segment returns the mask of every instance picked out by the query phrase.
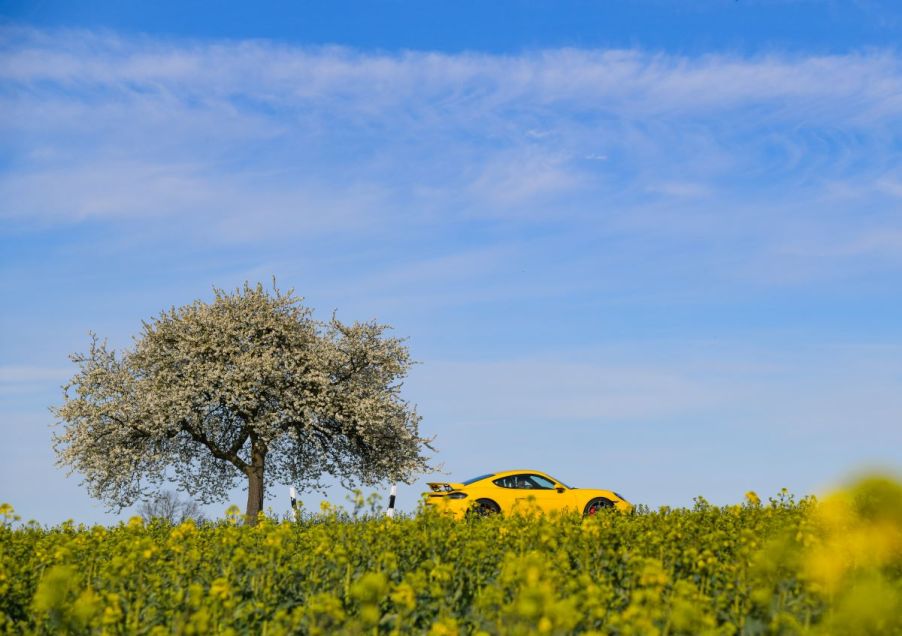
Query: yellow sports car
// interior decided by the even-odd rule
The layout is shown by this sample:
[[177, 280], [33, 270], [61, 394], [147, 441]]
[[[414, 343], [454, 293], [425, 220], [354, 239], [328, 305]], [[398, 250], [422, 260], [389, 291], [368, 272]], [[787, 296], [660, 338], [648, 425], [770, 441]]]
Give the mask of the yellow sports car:
[[614, 508], [621, 511], [629, 511], [633, 506], [615, 491], [573, 488], [542, 472], [531, 470], [513, 470], [482, 475], [460, 483], [433, 482], [428, 484], [431, 490], [423, 495], [426, 505], [461, 518], [470, 515], [510, 514], [515, 512], [528, 513], [534, 511], [580, 512], [589, 517], [606, 508]]

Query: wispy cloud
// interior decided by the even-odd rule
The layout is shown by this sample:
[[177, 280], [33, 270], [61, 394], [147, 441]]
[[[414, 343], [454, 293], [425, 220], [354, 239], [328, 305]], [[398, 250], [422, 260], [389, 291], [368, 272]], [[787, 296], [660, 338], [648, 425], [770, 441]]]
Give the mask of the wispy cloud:
[[[143, 215], [151, 210], [193, 209], [197, 215], [251, 213], [223, 181], [250, 188], [246, 152], [257, 152], [254, 170], [264, 170], [256, 181], [301, 200], [306, 190], [285, 188], [300, 175], [311, 181], [329, 181], [340, 168], [348, 185], [375, 180], [394, 189], [400, 199], [436, 188], [460, 194], [451, 201], [467, 211], [535, 213], [537, 198], [574, 194], [622, 201], [623, 193], [653, 193], [663, 197], [700, 193], [725, 180], [772, 193], [781, 182], [816, 189], [822, 180], [846, 170], [849, 157], [869, 152], [870, 164], [859, 169], [871, 178], [882, 178], [895, 163], [892, 140], [898, 136], [902, 102], [902, 62], [889, 52], [835, 56], [709, 56], [692, 58], [635, 51], [554, 50], [507, 56], [413, 52], [383, 56], [338, 48], [303, 49], [263, 42], [184, 42], [75, 31], [45, 32], [6, 26], [0, 78], [4, 87], [0, 102], [15, 161], [4, 185], [4, 215], [80, 219], [86, 216]], [[49, 180], [56, 181], [62, 202], [44, 196]], [[379, 214], [380, 209], [364, 206], [360, 214]], [[127, 202], [118, 191], [140, 192]], [[71, 179], [59, 181], [63, 169]]]
[[426, 402], [433, 417], [466, 424], [496, 422], [502, 425], [577, 422], [621, 422], [663, 417], [678, 417], [710, 410], [729, 398], [709, 383], [688, 377], [685, 372], [642, 363], [626, 366], [586, 363], [564, 360], [522, 359], [492, 362], [434, 362], [424, 366], [422, 374], [429, 384], [422, 380], [414, 386], [421, 402]]
[[[264, 42], [190, 43], [77, 31], [42, 32], [24, 28], [4, 27], [6, 48], [2, 79], [22, 84], [52, 83], [71, 92], [101, 88], [116, 90], [119, 95], [200, 96], [207, 102], [244, 95], [257, 102], [294, 106], [307, 101], [327, 100], [351, 112], [381, 115], [390, 103], [401, 109], [410, 99], [431, 104], [434, 112], [489, 113], [502, 107], [525, 110], [543, 104], [591, 104], [608, 111], [639, 107], [638, 117], [654, 113], [703, 113], [714, 109], [767, 105], [774, 100], [812, 100], [821, 104], [813, 114], [828, 118], [838, 113], [858, 113], [857, 121], [892, 115], [899, 106], [900, 62], [891, 52], [840, 56], [758, 56], [752, 59], [719, 55], [692, 58], [627, 50], [595, 51], [564, 49], [509, 56], [415, 52], [391, 55], [363, 53], [337, 47], [297, 48]], [[788, 109], [774, 108], [772, 117], [789, 114]]]
[[70, 369], [62, 368], [9, 365], [0, 367], [0, 395], [8, 396], [45, 391], [48, 386], [59, 387], [71, 377], [72, 373]]
[[[512, 55], [363, 52], [335, 47], [301, 48], [261, 41], [185, 41], [81, 31], [43, 31], [7, 25], [0, 40], [0, 131], [7, 160], [0, 176], [0, 215], [14, 232], [92, 222], [126, 228], [130, 247], [185, 240], [223, 246], [303, 245], [303, 253], [320, 253], [328, 237], [343, 237], [348, 255], [374, 240], [406, 258], [388, 260], [385, 273], [431, 256], [421, 252], [425, 244], [444, 256], [459, 250], [459, 228], [478, 224], [484, 239], [503, 228], [506, 243], [520, 253], [541, 254], [552, 288], [564, 278], [606, 285], [627, 270], [723, 281], [792, 285], [845, 271], [896, 270], [900, 262], [892, 256], [902, 224], [898, 209], [899, 144], [902, 134], [902, 58], [890, 51], [837, 55], [680, 56], [632, 50], [548, 50]], [[588, 250], [578, 259], [550, 260], [561, 236], [573, 238]]]
[[[858, 343], [808, 345], [786, 344], [782, 348], [754, 346], [732, 342], [687, 339], [683, 342], [657, 341], [625, 341], [612, 345], [493, 360], [432, 361], [415, 369], [410, 390], [428, 407], [433, 418], [463, 423], [496, 423], [501, 426], [553, 422], [581, 422], [615, 426], [646, 421], [709, 421], [727, 412], [731, 426], [769, 426], [776, 421], [787, 423], [798, 435], [824, 434], [853, 420], [898, 438], [902, 404], [896, 379], [902, 374], [899, 345], [866, 345]], [[859, 381], [850, 384], [848, 372], [853, 371]]]

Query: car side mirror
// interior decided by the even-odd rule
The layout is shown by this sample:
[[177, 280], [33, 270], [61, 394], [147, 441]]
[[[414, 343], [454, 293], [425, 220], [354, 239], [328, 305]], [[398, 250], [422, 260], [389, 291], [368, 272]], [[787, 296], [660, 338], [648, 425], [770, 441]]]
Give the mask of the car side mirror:
[[563, 493], [565, 492], [565, 488], [561, 486], [557, 486], [555, 490], [559, 493]]

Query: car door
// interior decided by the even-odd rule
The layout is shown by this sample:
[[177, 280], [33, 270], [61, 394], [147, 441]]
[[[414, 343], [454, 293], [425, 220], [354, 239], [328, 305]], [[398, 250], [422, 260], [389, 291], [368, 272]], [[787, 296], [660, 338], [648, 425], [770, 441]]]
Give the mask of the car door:
[[534, 508], [538, 508], [543, 511], [558, 509], [558, 501], [554, 498], [559, 496], [554, 487], [554, 483], [533, 473], [520, 473], [518, 474], [510, 475], [494, 480], [495, 485], [507, 490], [511, 501], [510, 511], [527, 513]]
[[542, 492], [543, 509], [546, 511], [563, 511], [573, 506], [572, 497], [568, 489], [545, 475], [531, 474], [529, 476]]

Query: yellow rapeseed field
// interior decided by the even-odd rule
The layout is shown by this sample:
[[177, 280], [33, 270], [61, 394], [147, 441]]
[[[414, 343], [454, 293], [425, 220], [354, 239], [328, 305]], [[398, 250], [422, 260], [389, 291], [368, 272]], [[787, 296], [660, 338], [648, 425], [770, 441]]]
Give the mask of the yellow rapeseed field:
[[261, 520], [254, 528], [239, 524], [237, 515], [212, 524], [144, 524], [138, 517], [115, 527], [64, 525], [51, 528], [19, 522], [9, 504], [0, 508], [0, 633], [19, 634], [472, 634], [902, 634], [902, 486], [892, 479], [872, 476], [819, 502], [810, 497], [797, 501], [784, 492], [764, 503], [752, 492], [740, 506], [715, 507], [698, 498], [693, 509], [638, 510], [628, 515], [614, 512], [586, 519], [576, 516], [490, 518], [459, 522], [432, 514], [386, 519], [330, 510], [295, 521]]

